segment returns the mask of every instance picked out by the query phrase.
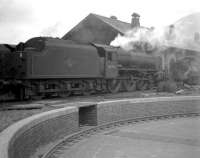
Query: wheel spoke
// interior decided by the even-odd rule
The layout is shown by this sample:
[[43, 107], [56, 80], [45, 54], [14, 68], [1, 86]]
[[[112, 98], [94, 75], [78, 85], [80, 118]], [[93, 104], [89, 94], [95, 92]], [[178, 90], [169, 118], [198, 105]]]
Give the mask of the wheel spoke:
[[119, 92], [119, 91], [121, 87], [121, 81], [120, 80], [112, 79], [113, 80], [108, 80], [107, 85], [108, 91], [111, 93], [115, 93]]
[[138, 83], [136, 84], [137, 90], [146, 90], [147, 88], [147, 82], [146, 84], [144, 80], [141, 80], [136, 82]]
[[86, 96], [92, 95], [91, 94], [92, 92], [89, 82], [83, 82], [82, 85], [82, 94]]
[[135, 91], [136, 89], [136, 81], [134, 79], [133, 75], [130, 75], [128, 79], [126, 80], [124, 80], [123, 84], [124, 82], [124, 87], [126, 91], [130, 92], [131, 91]]

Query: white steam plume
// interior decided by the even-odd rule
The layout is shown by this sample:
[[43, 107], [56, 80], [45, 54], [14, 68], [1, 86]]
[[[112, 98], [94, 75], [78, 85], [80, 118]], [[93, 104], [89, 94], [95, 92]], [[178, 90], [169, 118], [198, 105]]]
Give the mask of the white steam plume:
[[[157, 29], [153, 28], [147, 29], [148, 28], [143, 28], [133, 29], [128, 31], [123, 35], [118, 35], [111, 43], [111, 45], [120, 47], [127, 51], [131, 51], [131, 53], [137, 52], [156, 53], [162, 52], [162, 50], [172, 46], [174, 47], [192, 50], [196, 50], [196, 52], [200, 52], [200, 32], [196, 30], [192, 30], [189, 33], [185, 31], [187, 27], [185, 27], [190, 24], [185, 25], [177, 24], [176, 24], [175, 25], [171, 25], [166, 27]], [[188, 69], [183, 71], [182, 72], [183, 67], [179, 67], [175, 72], [178, 72], [173, 76], [179, 76], [176, 74], [181, 74], [185, 76], [183, 77], [178, 78], [182, 80], [184, 79], [190, 81], [190, 83], [200, 84], [200, 57], [197, 58], [198, 55], [195, 56], [193, 56], [193, 60], [190, 62], [186, 62], [182, 59], [179, 64], [186, 65], [184, 66]], [[194, 81], [197, 80], [198, 82]]]
[[154, 48], [160, 49], [164, 48], [166, 46], [174, 46], [182, 48], [200, 49], [200, 43], [196, 42], [194, 42], [194, 35], [189, 36], [185, 36], [183, 31], [182, 26], [177, 26], [172, 25], [162, 28], [149, 28], [151, 29], [143, 28], [133, 29], [128, 31], [123, 35], [118, 35], [111, 43], [112, 46], [118, 46], [128, 51], [131, 50], [135, 50], [138, 46], [139, 44], [142, 49], [151, 50], [156, 49]]

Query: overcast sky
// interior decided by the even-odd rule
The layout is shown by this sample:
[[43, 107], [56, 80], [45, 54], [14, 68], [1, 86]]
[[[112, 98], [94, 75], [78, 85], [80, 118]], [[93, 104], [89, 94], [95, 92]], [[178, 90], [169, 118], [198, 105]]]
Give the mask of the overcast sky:
[[130, 22], [131, 20], [131, 15], [134, 11], [141, 15], [141, 25], [149, 27], [153, 26], [158, 27], [168, 25], [173, 23], [182, 17], [195, 12], [200, 12], [200, 4], [199, 0], [165, 0], [167, 1], [159, 0], [0, 0], [0, 43], [17, 43], [21, 41], [23, 42], [34, 36], [48, 36], [61, 37], [85, 17], [90, 13], [94, 13], [109, 17], [114, 14], [118, 19], [123, 21]]

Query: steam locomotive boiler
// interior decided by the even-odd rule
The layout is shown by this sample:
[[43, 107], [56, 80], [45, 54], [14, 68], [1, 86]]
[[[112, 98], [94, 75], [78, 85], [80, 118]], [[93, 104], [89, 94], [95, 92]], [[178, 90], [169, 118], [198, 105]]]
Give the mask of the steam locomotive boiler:
[[91, 93], [109, 91], [107, 92], [115, 93], [122, 90], [127, 91], [133, 91], [136, 89], [143, 89], [155, 86], [156, 80], [156, 74], [161, 68], [161, 61], [160, 57], [154, 56], [141, 52], [127, 52], [119, 48], [92, 43], [88, 45], [78, 44], [72, 41], [46, 37], [37, 37], [29, 40], [25, 43], [21, 43], [17, 46], [15, 51], [7, 53], [3, 60], [7, 61], [5, 66], [0, 71], [4, 73], [1, 76], [1, 91], [7, 92], [10, 91], [19, 99], [23, 99], [56, 95], [57, 96], [67, 96], [73, 93], [77, 93], [87, 95]]

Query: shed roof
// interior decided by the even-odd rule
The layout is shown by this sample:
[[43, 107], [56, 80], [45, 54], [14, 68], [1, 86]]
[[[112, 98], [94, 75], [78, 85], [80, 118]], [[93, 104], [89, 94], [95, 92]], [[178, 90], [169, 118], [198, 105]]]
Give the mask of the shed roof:
[[[79, 23], [67, 33], [61, 38], [64, 38], [64, 40], [66, 36], [70, 33], [76, 30], [81, 28], [83, 22], [91, 18], [96, 18], [103, 22], [104, 23], [108, 25], [115, 30], [121, 34], [124, 34], [131, 29], [131, 24], [126, 22], [124, 22], [114, 18], [110, 18], [103, 16], [92, 13], [91, 13]], [[141, 28], [145, 28], [148, 29], [145, 27], [141, 26]]]
[[117, 19], [110, 18], [95, 14], [91, 13], [93, 14], [89, 14], [92, 15], [99, 19], [105, 23], [109, 25], [118, 31], [123, 34], [129, 30], [131, 29], [131, 24], [126, 22], [121, 21]]

